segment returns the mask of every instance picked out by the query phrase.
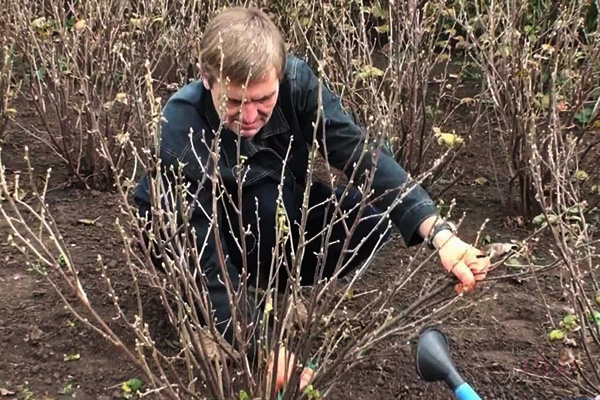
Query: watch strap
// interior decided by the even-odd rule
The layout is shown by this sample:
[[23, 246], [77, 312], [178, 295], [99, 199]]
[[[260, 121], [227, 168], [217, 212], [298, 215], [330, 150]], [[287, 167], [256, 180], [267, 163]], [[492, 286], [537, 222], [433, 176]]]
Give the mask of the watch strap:
[[435, 247], [433, 242], [438, 233], [445, 230], [449, 230], [454, 233], [457, 231], [456, 226], [452, 223], [447, 221], [443, 221], [443, 222], [437, 224], [432, 228], [431, 232], [427, 241], [427, 245], [428, 245], [430, 249], [435, 250]]

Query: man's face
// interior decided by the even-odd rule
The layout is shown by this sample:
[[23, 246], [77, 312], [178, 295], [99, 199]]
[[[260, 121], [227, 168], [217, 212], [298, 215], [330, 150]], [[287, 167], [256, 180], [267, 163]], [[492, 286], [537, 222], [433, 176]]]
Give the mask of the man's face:
[[238, 85], [230, 84], [226, 85], [215, 82], [211, 87], [207, 80], [203, 79], [205, 87], [211, 90], [214, 105], [220, 115], [225, 115], [225, 125], [231, 130], [246, 138], [251, 138], [258, 133], [261, 128], [266, 124], [271, 116], [277, 101], [279, 89], [279, 81], [274, 66], [265, 80], [252, 83], [246, 88], [242, 85]]

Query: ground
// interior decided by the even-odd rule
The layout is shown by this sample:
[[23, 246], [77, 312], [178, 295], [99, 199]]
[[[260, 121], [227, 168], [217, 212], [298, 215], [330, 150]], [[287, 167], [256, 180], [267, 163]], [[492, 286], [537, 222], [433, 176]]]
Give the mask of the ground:
[[[122, 398], [121, 383], [140, 374], [127, 359], [96, 334], [75, 321], [51, 286], [40, 276], [28, 269], [18, 251], [7, 245], [8, 227], [6, 221], [0, 221], [0, 400], [15, 398], [27, 399], [62, 398], [95, 399]], [[479, 296], [487, 300], [443, 323], [441, 327], [449, 336], [454, 357], [459, 369], [485, 399], [563, 399], [580, 395], [575, 386], [566, 386], [552, 367], [559, 365], [560, 347], [548, 343], [548, 314], [541, 298], [540, 289], [546, 294], [550, 312], [557, 319], [565, 307], [560, 296], [558, 271], [553, 270], [535, 280], [531, 278], [504, 280], [486, 284], [479, 289]], [[121, 248], [114, 222], [118, 201], [115, 194], [61, 187], [66, 179], [64, 168], [48, 149], [13, 125], [9, 139], [2, 152], [2, 160], [10, 175], [19, 170], [24, 171], [23, 154], [25, 144], [29, 147], [38, 172], [52, 166], [55, 172], [52, 178], [49, 205], [71, 251], [74, 261], [81, 269], [81, 276], [100, 309], [109, 320], [113, 314], [103, 281], [97, 278], [97, 256], [101, 255], [113, 275], [123, 277], [115, 283], [127, 291], [128, 280], [127, 271], [123, 271]], [[484, 219], [490, 219], [485, 231], [497, 241], [526, 238], [531, 230], [511, 223], [510, 214], [502, 205], [502, 193], [494, 185], [482, 186], [473, 183], [479, 177], [494, 178], [489, 157], [485, 153], [488, 138], [485, 132], [472, 132], [471, 143], [456, 161], [466, 174], [443, 198], [457, 198], [457, 216], [465, 212], [467, 217], [461, 231], [466, 239], [473, 240]], [[418, 378], [414, 364], [415, 341], [413, 341], [363, 365], [347, 374], [328, 398], [333, 399], [448, 399], [452, 394], [440, 383], [427, 384]], [[415, 249], [405, 249], [400, 240], [395, 240], [382, 250], [373, 266], [362, 279], [360, 290], [379, 287], [390, 280]], [[157, 301], [148, 290], [146, 300], [156, 312], [150, 323], [157, 332], [168, 332], [168, 325]], [[21, 101], [19, 123], [25, 126], [36, 125], [35, 116], [25, 102]], [[504, 165], [499, 151], [494, 151], [496, 166], [500, 168]], [[550, 243], [542, 241], [539, 256], [543, 257]], [[95, 226], [78, 223], [81, 218], [96, 220]], [[542, 356], [550, 361], [551, 366], [537, 365]], [[466, 123], [456, 128], [459, 133], [467, 129]], [[400, 297], [410, 298], [411, 287]], [[432, 262], [431, 272], [441, 268]], [[112, 325], [119, 330], [119, 320]]]

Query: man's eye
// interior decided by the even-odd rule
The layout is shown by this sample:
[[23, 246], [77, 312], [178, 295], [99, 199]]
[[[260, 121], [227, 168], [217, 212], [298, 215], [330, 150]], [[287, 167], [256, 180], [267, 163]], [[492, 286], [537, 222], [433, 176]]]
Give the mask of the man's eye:
[[231, 100], [231, 98], [228, 102], [230, 106], [234, 107], [238, 107], [243, 103], [239, 100]]

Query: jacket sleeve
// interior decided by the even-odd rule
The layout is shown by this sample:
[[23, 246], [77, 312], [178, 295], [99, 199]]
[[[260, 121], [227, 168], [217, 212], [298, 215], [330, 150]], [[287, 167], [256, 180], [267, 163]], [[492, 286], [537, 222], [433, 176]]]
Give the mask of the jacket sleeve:
[[[388, 209], [397, 198], [401, 197], [400, 203], [391, 211], [391, 220], [399, 229], [407, 246], [419, 244], [423, 239], [418, 233], [418, 227], [428, 217], [437, 214], [437, 208], [425, 190], [412, 182], [406, 172], [395, 160], [384, 146], [381, 151], [373, 151], [377, 146], [367, 143], [364, 132], [343, 109], [340, 97], [336, 95], [324, 84], [320, 85], [319, 80], [306, 62], [297, 59], [296, 80], [292, 82], [299, 118], [303, 125], [303, 134], [307, 143], [312, 143], [315, 122], [319, 117], [319, 124], [317, 128], [317, 137], [326, 151], [326, 156], [330, 165], [344, 172], [349, 178], [356, 169], [356, 176], [363, 179], [376, 164], [372, 188], [376, 199], [382, 196], [375, 205], [382, 210]], [[318, 117], [319, 91], [322, 95], [322, 116]]]

